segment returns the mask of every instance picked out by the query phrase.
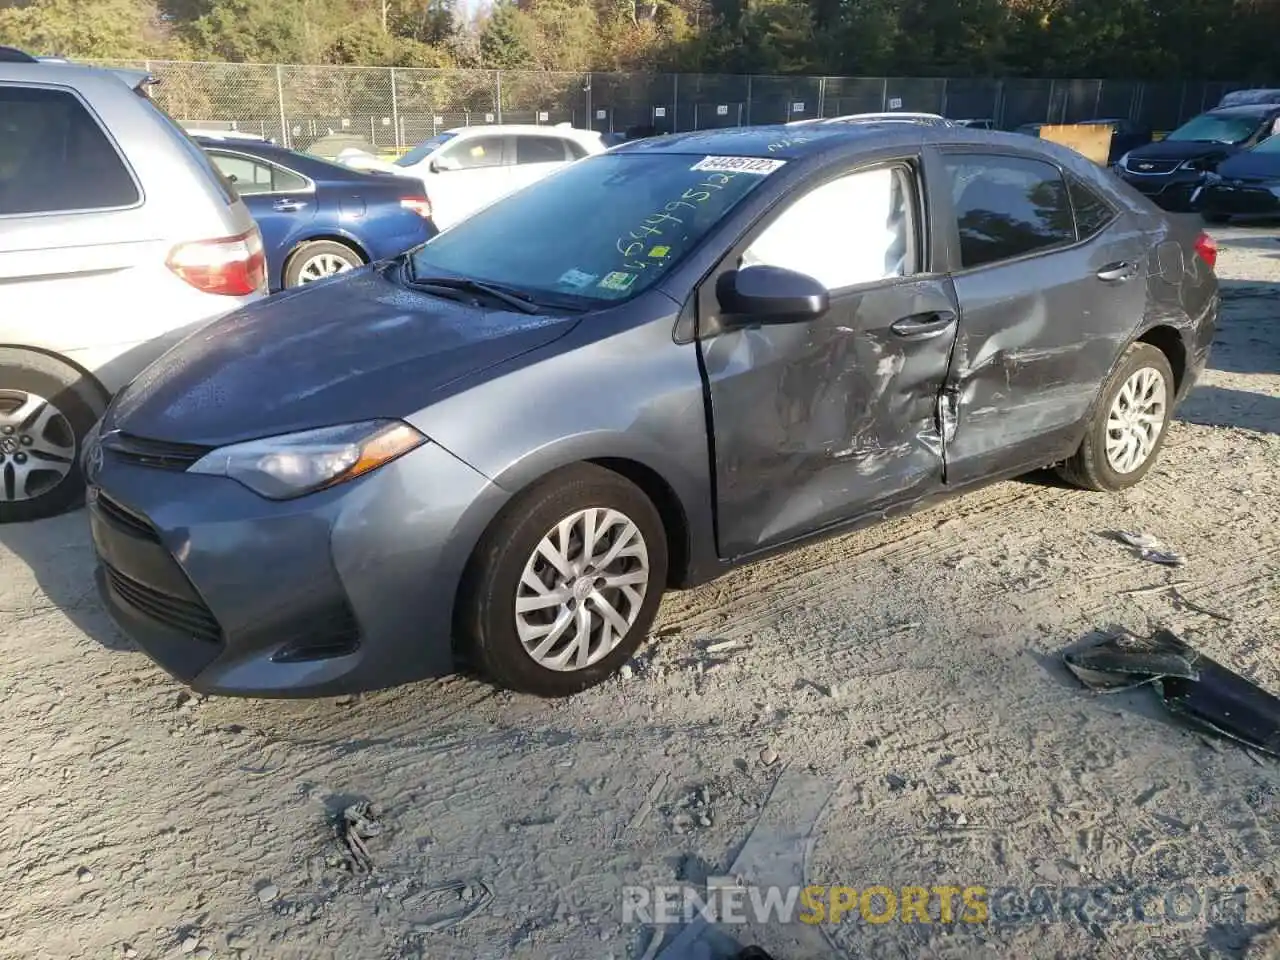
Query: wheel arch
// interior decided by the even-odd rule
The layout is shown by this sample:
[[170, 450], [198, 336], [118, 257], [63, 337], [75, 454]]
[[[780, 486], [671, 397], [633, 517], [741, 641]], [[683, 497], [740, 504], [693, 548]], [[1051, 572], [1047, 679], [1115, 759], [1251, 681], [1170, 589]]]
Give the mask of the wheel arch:
[[59, 363], [80, 374], [83, 384], [99, 399], [98, 413], [103, 412], [111, 399], [111, 393], [91, 371], [67, 356], [52, 350], [20, 343], [9, 343], [0, 341], [0, 350], [10, 350], [38, 355]]
[[1184, 336], [1176, 327], [1164, 323], [1159, 323], [1146, 328], [1132, 341], [1148, 344], [1157, 348], [1164, 354], [1170, 365], [1174, 376], [1174, 396], [1180, 396], [1186, 378], [1188, 350]]

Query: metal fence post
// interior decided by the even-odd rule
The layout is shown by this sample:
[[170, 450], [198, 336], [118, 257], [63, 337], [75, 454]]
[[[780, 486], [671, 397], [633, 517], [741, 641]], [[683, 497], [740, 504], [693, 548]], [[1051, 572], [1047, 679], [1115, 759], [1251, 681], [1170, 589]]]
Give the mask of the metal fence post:
[[281, 128], [282, 145], [288, 148], [290, 144], [289, 130], [288, 130], [284, 96], [283, 87], [283, 74], [282, 65], [276, 64], [277, 95], [279, 115]]
[[[749, 74], [746, 79], [746, 99], [745, 104], [747, 125], [751, 125], [752, 88], [752, 78]], [[742, 114], [740, 107], [739, 114], [739, 126], [742, 126]]]
[[884, 112], [888, 110], [888, 78], [882, 78], [882, 104], [881, 111]]
[[827, 77], [823, 76], [819, 79], [817, 115], [820, 118], [825, 115], [825, 96]]
[[592, 75], [589, 71], [585, 76], [584, 88], [586, 117], [583, 129], [590, 130], [594, 130], [594, 119], [592, 115]]
[[940, 112], [942, 116], [946, 117], [948, 112], [948, 80], [943, 77], [940, 96]]
[[396, 71], [395, 67], [390, 67], [391, 103], [395, 142], [395, 146], [397, 150], [402, 149], [403, 145], [402, 140], [402, 133], [398, 108], [398, 97]]
[[502, 99], [501, 70], [495, 70], [495, 110], [497, 123], [502, 124]]
[[677, 73], [673, 75], [673, 115], [672, 132], [678, 132], [679, 106], [678, 82], [679, 74]]
[[1004, 94], [1005, 84], [1003, 80], [997, 81], [995, 99], [993, 106], [993, 123], [998, 129], [1003, 129], [1005, 125], [1005, 99]]

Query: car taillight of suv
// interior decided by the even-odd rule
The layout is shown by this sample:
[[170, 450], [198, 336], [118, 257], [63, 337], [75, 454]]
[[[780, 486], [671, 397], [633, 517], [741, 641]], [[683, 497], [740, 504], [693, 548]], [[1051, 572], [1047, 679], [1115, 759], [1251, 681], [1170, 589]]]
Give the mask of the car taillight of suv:
[[193, 287], [207, 293], [231, 296], [246, 296], [266, 289], [267, 283], [266, 259], [261, 234], [256, 226], [251, 230], [236, 236], [180, 244], [172, 250], [166, 262], [170, 270]]

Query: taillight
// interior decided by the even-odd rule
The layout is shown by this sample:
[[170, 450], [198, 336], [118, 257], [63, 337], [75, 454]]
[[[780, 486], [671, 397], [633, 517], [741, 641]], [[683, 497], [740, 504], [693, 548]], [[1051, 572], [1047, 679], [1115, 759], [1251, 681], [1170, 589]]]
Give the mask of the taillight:
[[412, 196], [408, 197], [402, 197], [399, 202], [401, 207], [405, 209], [413, 212], [424, 218], [430, 218], [432, 214], [431, 204], [428, 198], [424, 196]]
[[170, 252], [166, 265], [181, 279], [203, 292], [231, 296], [245, 296], [265, 289], [267, 282], [266, 260], [260, 232], [256, 226], [248, 232], [230, 237], [179, 244]]
[[1195, 251], [1211, 270], [1215, 268], [1218, 254], [1218, 247], [1216, 242], [1212, 237], [1207, 234], [1202, 232], [1196, 241], [1195, 246]]

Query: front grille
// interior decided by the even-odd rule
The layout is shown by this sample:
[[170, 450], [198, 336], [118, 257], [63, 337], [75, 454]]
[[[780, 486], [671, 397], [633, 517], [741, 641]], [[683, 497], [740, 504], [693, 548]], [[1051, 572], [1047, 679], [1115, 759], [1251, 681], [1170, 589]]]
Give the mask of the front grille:
[[139, 611], [157, 622], [201, 641], [214, 644], [222, 642], [221, 630], [211, 611], [201, 603], [175, 598], [143, 584], [104, 564], [110, 586], [121, 598]]
[[1141, 176], [1170, 174], [1179, 167], [1183, 161], [1179, 160], [1137, 160], [1131, 159], [1127, 161], [1126, 168], [1129, 172]]
[[156, 531], [145, 519], [129, 510], [99, 490], [95, 500], [97, 508], [103, 515], [115, 525], [128, 531], [134, 535], [152, 542], [159, 543], [160, 539]]
[[101, 445], [123, 460], [147, 467], [183, 472], [214, 448], [207, 446], [146, 439], [120, 432], [113, 432], [103, 438]]

